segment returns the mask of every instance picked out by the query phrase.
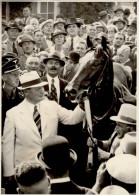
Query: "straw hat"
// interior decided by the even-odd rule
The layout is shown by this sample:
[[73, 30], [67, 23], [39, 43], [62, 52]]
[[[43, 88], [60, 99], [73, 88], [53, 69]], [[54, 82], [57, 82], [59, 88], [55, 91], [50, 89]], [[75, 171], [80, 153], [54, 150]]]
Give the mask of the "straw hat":
[[19, 79], [20, 79], [21, 87], [18, 87], [18, 89], [22, 90], [30, 88], [41, 87], [47, 85], [47, 82], [42, 82], [40, 77], [36, 71], [30, 71], [32, 72], [23, 73], [25, 74], [21, 75]]
[[108, 186], [102, 189], [100, 193], [100, 195], [130, 195], [128, 192], [128, 191], [121, 187], [116, 185], [110, 185], [112, 186]]
[[111, 116], [110, 119], [114, 121], [123, 123], [127, 124], [136, 125], [136, 106], [131, 104], [122, 104], [120, 108], [119, 112], [117, 116]]

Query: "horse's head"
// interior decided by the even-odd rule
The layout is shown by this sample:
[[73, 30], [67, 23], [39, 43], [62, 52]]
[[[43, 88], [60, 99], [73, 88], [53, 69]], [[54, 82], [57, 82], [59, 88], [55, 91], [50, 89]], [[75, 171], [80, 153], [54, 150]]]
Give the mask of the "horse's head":
[[108, 58], [109, 57], [107, 53], [103, 48], [102, 46], [99, 46], [85, 55], [80, 64], [80, 66], [76, 74], [73, 78], [69, 83], [65, 89], [66, 96], [72, 101], [74, 101], [80, 94], [83, 91], [88, 89], [91, 83], [92, 83], [95, 85], [99, 78], [103, 70], [105, 65]]

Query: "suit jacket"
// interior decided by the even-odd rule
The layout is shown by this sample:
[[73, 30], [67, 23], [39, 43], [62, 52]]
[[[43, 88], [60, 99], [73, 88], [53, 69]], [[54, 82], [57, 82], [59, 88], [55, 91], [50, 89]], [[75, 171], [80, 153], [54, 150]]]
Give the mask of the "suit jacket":
[[[7, 39], [6, 44], [7, 42], [6, 51], [7, 52], [13, 52], [13, 46], [11, 42]], [[23, 55], [23, 51], [21, 47], [18, 45], [17, 41], [15, 42], [15, 46], [16, 48], [18, 53], [18, 57], [21, 57], [19, 56]]]
[[51, 186], [51, 194], [85, 194], [91, 189], [83, 187], [79, 186], [72, 181], [67, 181], [69, 182], [56, 183], [52, 183]]
[[72, 125], [81, 122], [84, 116], [84, 112], [77, 106], [74, 111], [67, 110], [59, 105], [54, 101], [50, 101], [46, 98], [45, 100], [40, 102], [41, 127], [42, 131], [42, 140], [39, 133], [39, 132], [35, 123], [33, 119], [32, 113], [29, 111], [26, 100], [25, 100], [17, 106], [11, 109], [6, 113], [6, 117], [4, 129], [4, 133], [2, 139], [3, 172], [4, 176], [9, 176], [14, 175], [14, 170], [15, 166], [23, 161], [34, 159], [35, 154], [42, 150], [41, 149], [42, 141], [47, 137], [57, 134], [58, 122], [60, 121], [64, 124], [70, 124]]

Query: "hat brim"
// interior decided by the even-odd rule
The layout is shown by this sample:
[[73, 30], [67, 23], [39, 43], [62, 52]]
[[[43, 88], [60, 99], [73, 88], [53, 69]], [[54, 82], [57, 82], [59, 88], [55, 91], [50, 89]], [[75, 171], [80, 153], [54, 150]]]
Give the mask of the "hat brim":
[[63, 23], [61, 24], [66, 25], [66, 23], [64, 22], [56, 22], [58, 23], [54, 23], [53, 26], [54, 28], [55, 26], [56, 25], [60, 23]]
[[20, 33], [21, 32], [23, 32], [21, 31], [23, 30], [17, 27], [7, 27], [6, 26], [5, 31], [8, 31], [8, 29], [18, 29]]
[[47, 58], [43, 60], [44, 64], [48, 63], [46, 62], [53, 59], [54, 60], [56, 60], [60, 62], [61, 66], [64, 66], [65, 64], [66, 63], [62, 60], [56, 58], [50, 57], [51, 58]]
[[[70, 150], [70, 157], [69, 162], [70, 160], [70, 165], [74, 165], [76, 163], [77, 159], [77, 155], [75, 151], [71, 149]], [[39, 152], [35, 157], [37, 161], [38, 162], [39, 162], [47, 169], [51, 170], [51, 168], [46, 164], [45, 163], [43, 160], [42, 156], [42, 152]]]
[[114, 26], [117, 22], [124, 22], [122, 23], [126, 24], [126, 21], [122, 20], [117, 21], [119, 20], [113, 22]]
[[16, 87], [20, 90], [23, 90], [31, 88], [41, 87], [47, 85], [49, 83], [47, 82], [42, 82], [40, 83], [35, 85], [27, 86], [29, 87], [24, 87], [20, 86], [22, 87]]
[[33, 40], [28, 40], [26, 41], [22, 41], [17, 44], [21, 47], [23, 46], [21, 45], [25, 42], [32, 42], [33, 44], [37, 43]]
[[74, 24], [76, 24], [79, 28], [81, 25], [81, 23], [77, 22], [73, 23], [70, 23], [65, 25], [64, 27], [66, 30], [68, 26]]
[[132, 123], [121, 119], [117, 116], [111, 116], [110, 119], [114, 121], [119, 122], [126, 124], [132, 125], [136, 125], [136, 123]]
[[61, 34], [65, 36], [67, 36], [67, 33], [63, 32], [60, 32], [54, 35], [52, 35], [51, 39], [53, 42], [53, 39], [57, 36]]

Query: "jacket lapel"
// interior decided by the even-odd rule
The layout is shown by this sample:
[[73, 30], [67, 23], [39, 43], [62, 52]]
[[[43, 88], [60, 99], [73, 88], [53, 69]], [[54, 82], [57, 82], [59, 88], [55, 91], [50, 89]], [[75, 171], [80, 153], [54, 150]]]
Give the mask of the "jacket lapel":
[[22, 121], [24, 121], [24, 124], [31, 128], [36, 135], [40, 136], [39, 132], [35, 123], [33, 119], [33, 117], [29, 111], [27, 106], [25, 100], [19, 105], [19, 113]]

